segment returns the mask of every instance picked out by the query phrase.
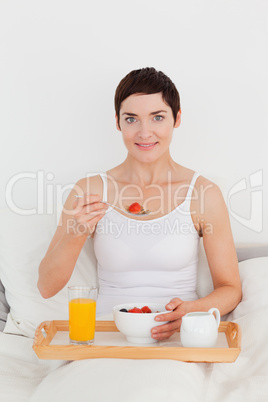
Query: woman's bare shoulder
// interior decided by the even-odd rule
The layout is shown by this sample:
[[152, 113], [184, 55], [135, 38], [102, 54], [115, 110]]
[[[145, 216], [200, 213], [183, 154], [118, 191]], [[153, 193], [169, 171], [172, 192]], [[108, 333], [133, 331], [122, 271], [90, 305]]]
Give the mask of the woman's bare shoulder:
[[75, 186], [75, 190], [81, 194], [81, 193], [94, 194], [99, 194], [102, 199], [103, 187], [103, 183], [100, 175], [93, 175], [95, 176], [86, 177], [81, 179], [77, 182]]
[[196, 180], [196, 182], [195, 186], [199, 194], [207, 194], [208, 196], [213, 198], [214, 197], [222, 193], [218, 185], [205, 177], [201, 175], [199, 175]]
[[224, 198], [221, 190], [219, 186], [215, 183], [208, 179], [203, 176], [199, 176], [196, 181], [195, 187], [196, 193], [194, 198], [193, 196], [194, 201], [195, 199], [194, 206], [197, 211], [199, 216], [206, 217], [204, 216], [210, 217], [221, 214], [226, 211], [226, 206]]

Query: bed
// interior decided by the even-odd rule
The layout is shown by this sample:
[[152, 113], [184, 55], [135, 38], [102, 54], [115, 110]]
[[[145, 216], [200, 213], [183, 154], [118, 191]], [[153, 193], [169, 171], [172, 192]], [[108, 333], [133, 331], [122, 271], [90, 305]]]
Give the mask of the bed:
[[[56, 227], [57, 217], [53, 215], [44, 215], [22, 216], [5, 209], [0, 211], [1, 224], [0, 230], [0, 402], [85, 401], [133, 402], [194, 401], [214, 402], [248, 401], [267, 402], [268, 398], [268, 261], [268, 244], [236, 244], [243, 290], [243, 299], [234, 311], [223, 319], [238, 322], [242, 331], [242, 346], [240, 355], [234, 363], [188, 363], [171, 360], [93, 359], [76, 361], [39, 360], [32, 348], [33, 338], [37, 325], [44, 320], [68, 319], [66, 287], [73, 284], [97, 284], [96, 265], [91, 239], [87, 241], [78, 260], [73, 274], [67, 286], [53, 298], [45, 300], [40, 295], [37, 289], [38, 266], [45, 253]], [[202, 297], [213, 289], [206, 258], [201, 240], [200, 245], [198, 276], [198, 296]]]

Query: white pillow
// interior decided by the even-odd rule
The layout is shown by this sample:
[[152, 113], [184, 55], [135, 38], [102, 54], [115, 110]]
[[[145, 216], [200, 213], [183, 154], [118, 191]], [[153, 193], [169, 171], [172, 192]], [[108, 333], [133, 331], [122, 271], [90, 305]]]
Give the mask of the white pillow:
[[260, 257], [246, 260], [239, 263], [239, 268], [242, 285], [242, 291], [243, 295], [242, 300], [238, 306], [228, 315], [228, 320], [232, 321], [244, 316], [249, 313], [253, 312], [263, 307], [268, 307], [268, 257]]
[[96, 261], [93, 249], [92, 239], [88, 239], [85, 244], [77, 262], [75, 269], [67, 285], [56, 295], [49, 299], [42, 298], [37, 287], [38, 275], [38, 268], [41, 261], [44, 256], [55, 231], [57, 224], [56, 217], [51, 215], [22, 216], [14, 213], [9, 210], [5, 209], [0, 211], [0, 277], [5, 288], [7, 301], [10, 307], [10, 312], [4, 332], [9, 332], [22, 334], [33, 337], [36, 326], [44, 320], [63, 319], [68, 319], [68, 308], [67, 287], [71, 285], [97, 284], [96, 267]]
[[[259, 257], [257, 258], [252, 258], [239, 262], [239, 270], [242, 287], [242, 294], [243, 292], [242, 300], [236, 308], [230, 313], [221, 319], [232, 321], [264, 306], [268, 307], [268, 257]], [[203, 245], [203, 240], [200, 238], [199, 262], [197, 278], [197, 293], [199, 298], [204, 297], [213, 291], [213, 283]], [[255, 249], [251, 243], [251, 252], [253, 256]]]

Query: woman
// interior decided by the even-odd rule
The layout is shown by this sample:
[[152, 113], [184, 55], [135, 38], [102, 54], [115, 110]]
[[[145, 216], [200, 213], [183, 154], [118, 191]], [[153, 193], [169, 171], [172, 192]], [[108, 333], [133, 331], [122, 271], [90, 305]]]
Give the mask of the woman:
[[[121, 133], [128, 153], [124, 162], [104, 174], [80, 180], [70, 193], [63, 210], [61, 221], [45, 256], [40, 265], [38, 287], [43, 297], [51, 297], [63, 288], [70, 278], [81, 250], [88, 236], [93, 237], [95, 251], [98, 262], [99, 292], [97, 307], [99, 313], [111, 312], [112, 306], [121, 302], [139, 301], [163, 301], [170, 312], [166, 317], [158, 316], [159, 321], [169, 320], [168, 324], [158, 326], [152, 330], [152, 336], [158, 340], [168, 339], [180, 326], [182, 316], [191, 311], [206, 311], [213, 306], [220, 310], [221, 315], [225, 315], [235, 308], [241, 299], [241, 286], [235, 249], [227, 209], [220, 190], [216, 185], [197, 173], [175, 162], [170, 155], [170, 146], [174, 128], [180, 127], [181, 119], [180, 97], [175, 85], [165, 74], [151, 67], [132, 71], [119, 83], [115, 94], [116, 126]], [[196, 293], [196, 281], [199, 239], [202, 235], [215, 290], [205, 297], [198, 299]], [[149, 215], [128, 216], [127, 207], [136, 201], [146, 210], [151, 211]], [[125, 213], [107, 205], [105, 201], [124, 209]]]

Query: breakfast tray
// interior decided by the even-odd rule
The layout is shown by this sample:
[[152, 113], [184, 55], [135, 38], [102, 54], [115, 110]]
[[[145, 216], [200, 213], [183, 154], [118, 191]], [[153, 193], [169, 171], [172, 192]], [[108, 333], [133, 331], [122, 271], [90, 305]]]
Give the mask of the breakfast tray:
[[63, 321], [55, 320], [53, 321], [45, 321], [40, 324], [36, 330], [34, 339], [33, 348], [37, 356], [41, 359], [68, 360], [78, 360], [94, 358], [150, 359], [169, 359], [190, 362], [231, 362], [235, 361], [241, 350], [241, 330], [237, 323], [222, 321], [219, 327], [219, 332], [216, 347], [210, 348], [186, 348], [181, 346], [179, 331], [166, 341], [161, 341], [152, 344], [140, 345], [128, 343], [125, 338], [118, 330], [113, 321], [96, 321], [95, 337], [95, 341], [93, 345], [69, 345], [69, 321]]

